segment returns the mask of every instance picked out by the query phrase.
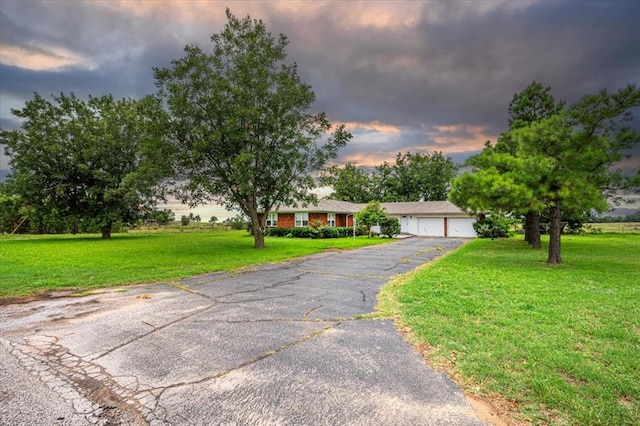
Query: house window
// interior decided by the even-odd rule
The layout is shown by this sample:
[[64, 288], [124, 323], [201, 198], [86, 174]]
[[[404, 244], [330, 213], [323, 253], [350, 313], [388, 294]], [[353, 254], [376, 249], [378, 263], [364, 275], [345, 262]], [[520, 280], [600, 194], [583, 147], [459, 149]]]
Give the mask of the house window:
[[336, 225], [336, 218], [335, 213], [327, 213], [327, 226], [331, 227], [335, 227]]
[[295, 227], [307, 227], [309, 218], [308, 217], [308, 212], [304, 212], [302, 213], [295, 213]]
[[266, 220], [266, 226], [269, 227], [277, 227], [278, 223], [278, 213], [269, 213]]

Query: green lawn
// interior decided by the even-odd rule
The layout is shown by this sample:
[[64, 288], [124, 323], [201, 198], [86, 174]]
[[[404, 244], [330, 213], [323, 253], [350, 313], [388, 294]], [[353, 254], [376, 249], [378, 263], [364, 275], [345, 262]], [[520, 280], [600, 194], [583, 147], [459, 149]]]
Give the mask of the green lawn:
[[166, 281], [210, 272], [235, 269], [267, 262], [275, 262], [332, 249], [346, 249], [390, 241], [386, 239], [364, 237], [314, 240], [279, 238], [266, 238], [264, 251], [253, 249], [253, 238], [244, 231], [220, 231], [212, 232], [114, 234], [111, 240], [103, 240], [97, 235], [15, 236], [0, 236], [0, 298], [31, 295], [48, 290], [65, 289], [85, 290], [100, 287], [136, 283]]
[[551, 266], [545, 263], [546, 251], [533, 251], [518, 237], [507, 240], [474, 240], [459, 250], [406, 278], [386, 287], [380, 298], [380, 307], [399, 316], [401, 327], [410, 328], [414, 343], [424, 349], [431, 363], [449, 372], [470, 393], [487, 397], [503, 408], [510, 409], [516, 420], [538, 424], [601, 425], [640, 425], [640, 235], [601, 234], [585, 236], [563, 236], [563, 265]]

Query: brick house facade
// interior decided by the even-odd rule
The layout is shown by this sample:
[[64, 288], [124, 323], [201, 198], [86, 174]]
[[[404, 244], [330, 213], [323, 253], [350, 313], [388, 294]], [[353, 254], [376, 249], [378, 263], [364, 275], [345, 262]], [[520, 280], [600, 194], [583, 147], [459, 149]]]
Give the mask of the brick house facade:
[[[401, 233], [422, 236], [441, 237], [461, 237], [472, 238], [476, 236], [473, 224], [476, 219], [448, 201], [427, 201], [425, 202], [394, 202], [381, 204], [390, 216], [396, 217], [401, 224]], [[267, 223], [267, 227], [279, 227], [283, 228], [304, 227], [320, 222], [323, 226], [352, 227], [354, 223], [354, 215], [367, 205], [341, 201], [321, 199], [318, 204], [304, 207], [288, 206], [279, 206], [275, 212], [270, 213]]]

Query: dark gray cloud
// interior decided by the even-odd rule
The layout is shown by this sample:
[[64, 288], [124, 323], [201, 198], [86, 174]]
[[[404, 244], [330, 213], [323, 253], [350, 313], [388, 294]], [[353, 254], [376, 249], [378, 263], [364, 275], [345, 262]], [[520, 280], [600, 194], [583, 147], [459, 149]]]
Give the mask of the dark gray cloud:
[[[606, 88], [612, 91], [629, 83], [640, 84], [640, 1], [424, 2], [313, 2], [297, 9], [291, 2], [231, 2], [232, 12], [264, 20], [272, 33], [284, 33], [290, 38], [289, 58], [298, 63], [303, 80], [311, 84], [318, 98], [313, 108], [326, 111], [332, 121], [378, 125], [353, 127], [354, 140], [341, 154], [341, 160], [363, 158], [393, 160], [396, 152], [410, 150], [439, 150], [461, 159], [480, 148], [487, 138], [493, 138], [506, 129], [508, 104], [512, 96], [534, 80], [550, 86], [555, 97], [574, 103], [580, 96]], [[80, 96], [110, 93], [117, 97], [138, 97], [154, 91], [152, 67], [167, 66], [171, 60], [182, 56], [183, 45], [194, 42], [206, 48], [211, 34], [220, 30], [225, 20], [223, 2], [133, 2], [117, 7], [103, 1], [0, 1], [0, 39], [4, 49], [11, 48], [14, 53], [0, 57], [1, 113], [6, 122], [9, 107], [17, 107], [36, 92], [44, 94], [75, 91]], [[26, 56], [47, 58], [61, 66], [43, 69], [6, 60], [15, 57], [16, 48]], [[387, 21], [376, 22], [392, 13]]]
[[[474, 13], [473, 9], [455, 14], [456, 2], [451, 6], [450, 19], [432, 23], [424, 17], [415, 27], [379, 28], [356, 28], [351, 31], [340, 30], [340, 24], [330, 12], [316, 17], [313, 32], [323, 50], [292, 42], [295, 55], [315, 84], [320, 102], [326, 109], [337, 109], [344, 120], [379, 120], [394, 124], [430, 123], [484, 125], [495, 131], [503, 130], [506, 124], [507, 106], [512, 96], [534, 80], [550, 85], [557, 98], [575, 101], [582, 95], [606, 88], [612, 89], [640, 81], [640, 36], [636, 26], [640, 15], [640, 2], [542, 2], [519, 8], [498, 7], [489, 13]], [[308, 33], [308, 27], [296, 26], [293, 21], [279, 26], [293, 29], [288, 32], [293, 40], [301, 33]], [[428, 3], [423, 10], [424, 15], [434, 3]], [[438, 2], [436, 6], [444, 8], [450, 3]]]

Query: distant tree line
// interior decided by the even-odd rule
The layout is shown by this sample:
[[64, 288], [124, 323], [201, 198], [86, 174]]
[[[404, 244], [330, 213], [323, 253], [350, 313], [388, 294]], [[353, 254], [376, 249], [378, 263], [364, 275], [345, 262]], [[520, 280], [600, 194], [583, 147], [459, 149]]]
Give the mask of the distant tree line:
[[446, 200], [451, 180], [456, 176], [457, 168], [452, 159], [439, 152], [428, 154], [406, 152], [397, 154], [395, 163], [391, 164], [385, 162], [375, 167], [370, 171], [347, 162], [343, 167], [332, 166], [324, 170], [319, 179], [322, 185], [331, 187], [333, 191], [327, 198], [356, 203], [368, 203], [373, 201], [386, 202], [419, 201], [439, 201]]
[[640, 210], [636, 211], [636, 212], [621, 216], [599, 216], [590, 218], [588, 222], [593, 223], [607, 223], [630, 222], [640, 222]]

